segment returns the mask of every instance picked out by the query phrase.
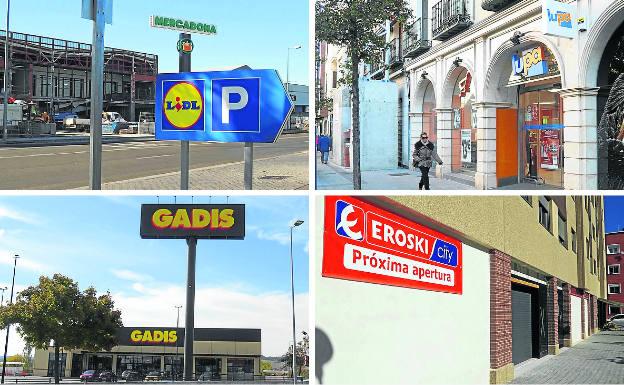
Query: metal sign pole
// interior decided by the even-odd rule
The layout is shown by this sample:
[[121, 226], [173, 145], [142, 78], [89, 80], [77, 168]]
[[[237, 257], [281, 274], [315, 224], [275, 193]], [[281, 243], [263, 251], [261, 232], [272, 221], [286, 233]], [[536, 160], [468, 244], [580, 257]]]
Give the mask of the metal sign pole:
[[245, 142], [244, 147], [244, 186], [245, 190], [252, 190], [253, 168], [253, 142]]
[[93, 0], [95, 5], [94, 9], [93, 40], [92, 45], [91, 86], [90, 121], [90, 190], [101, 190], [102, 156], [102, 118], [103, 90], [104, 50], [104, 31], [105, 25], [104, 4], [104, 0]]
[[194, 332], [194, 317], [195, 295], [195, 282], [196, 260], [196, 252], [197, 238], [192, 237], [187, 238], [188, 252], [187, 283], [185, 317], [184, 357], [184, 381], [193, 381], [193, 374], [194, 358], [193, 354]]
[[4, 66], [4, 95], [3, 126], [3, 141], [6, 142], [8, 141], [8, 129], [7, 125], [8, 115], [8, 101], [10, 86], [10, 80], [9, 78], [10, 74], [9, 66], [10, 68], [9, 53], [9, 26], [10, 4], [10, 0], [8, 0], [7, 3], [6, 34], [4, 57], [5, 55]]
[[[189, 190], [189, 176], [190, 154], [190, 148], [189, 141], [182, 140], [181, 143], [181, 190]], [[191, 53], [186, 53], [180, 50], [179, 55], [179, 73], [187, 72], [191, 72]], [[191, 39], [191, 34], [187, 33], [180, 33], [179, 40], [186, 39]]]

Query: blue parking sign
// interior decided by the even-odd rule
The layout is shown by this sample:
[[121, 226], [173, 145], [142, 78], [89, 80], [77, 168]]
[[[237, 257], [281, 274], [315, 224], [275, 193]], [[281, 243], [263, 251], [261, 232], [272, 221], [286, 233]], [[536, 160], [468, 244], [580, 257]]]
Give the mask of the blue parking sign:
[[212, 131], [219, 132], [239, 132], [260, 133], [261, 129], [260, 124], [260, 78], [253, 78], [233, 79], [212, 79]]
[[276, 70], [235, 70], [230, 71], [195, 72], [166, 74], [158, 74], [156, 85], [155, 128], [156, 140], [178, 140], [224, 142], [254, 142], [271, 143], [275, 141], [284, 127], [294, 107]]

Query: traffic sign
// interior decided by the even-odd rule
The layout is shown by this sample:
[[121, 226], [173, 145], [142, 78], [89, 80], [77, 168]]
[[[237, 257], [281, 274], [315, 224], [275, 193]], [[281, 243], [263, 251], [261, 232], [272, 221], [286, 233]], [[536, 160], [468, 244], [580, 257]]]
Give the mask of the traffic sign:
[[282, 130], [294, 107], [277, 72], [273, 70], [235, 70], [229, 71], [195, 72], [162, 74], [158, 74], [156, 87], [155, 126], [155, 139], [164, 140], [208, 141], [217, 142], [252, 142], [270, 143], [275, 142]]
[[326, 196], [325, 201], [325, 217], [323, 247], [322, 276], [349, 280], [458, 294], [462, 294], [462, 245], [461, 241], [378, 207], [370, 202], [354, 197]]

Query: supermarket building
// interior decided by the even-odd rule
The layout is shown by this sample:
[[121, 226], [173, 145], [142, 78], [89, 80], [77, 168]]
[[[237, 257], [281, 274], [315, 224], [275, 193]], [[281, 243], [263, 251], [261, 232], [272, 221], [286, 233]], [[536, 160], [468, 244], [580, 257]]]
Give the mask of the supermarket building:
[[[151, 371], [164, 372], [166, 377], [178, 372], [178, 378], [182, 378], [184, 343], [184, 328], [124, 327], [118, 330], [119, 345], [114, 347], [110, 352], [92, 352], [77, 350], [65, 351], [61, 350], [60, 371], [65, 378], [77, 378], [86, 370], [111, 371], [119, 377], [124, 370], [132, 370], [144, 375]], [[199, 328], [195, 328], [193, 377], [198, 377], [203, 374], [209, 374], [210, 379], [249, 380], [260, 374], [261, 336], [261, 329]], [[34, 359], [34, 375], [43, 376], [53, 376], [54, 349], [36, 349]]]
[[[529, 359], [558, 354], [561, 348], [571, 346], [597, 332], [606, 319], [607, 293], [604, 241], [603, 201], [601, 197], [528, 196], [386, 197], [329, 197], [317, 199], [317, 217], [325, 217], [325, 224], [316, 233], [317, 250], [324, 250], [316, 265], [316, 378], [323, 383], [505, 383], [514, 379], [514, 366]], [[395, 252], [388, 252], [386, 247], [368, 246], [374, 253], [360, 247], [379, 226], [371, 223], [370, 216], [389, 219], [387, 223], [402, 223], [403, 229], [416, 228], [421, 233], [435, 233], [438, 240], [460, 251], [455, 263], [453, 281], [441, 289], [429, 284], [435, 279], [432, 272], [446, 269], [449, 265], [431, 262], [432, 269], [418, 284], [424, 287], [414, 288], [414, 281], [401, 281], [394, 264]], [[406, 245], [402, 232], [389, 230], [398, 244]], [[358, 232], [359, 212], [367, 225]], [[375, 367], [384, 369], [371, 370], [370, 357], [375, 357]], [[361, 250], [350, 261], [349, 250]], [[348, 233], [344, 232], [344, 223], [352, 226]], [[339, 242], [347, 242], [343, 249]]]
[[[407, 23], [389, 22], [378, 27], [378, 34], [385, 36], [389, 48], [359, 67], [360, 75], [361, 166], [363, 171], [411, 167], [411, 153], [422, 132], [427, 132], [444, 163], [435, 167], [436, 175], [472, 185], [479, 189], [489, 189], [527, 182], [568, 189], [624, 189], [624, 175], [621, 151], [624, 145], [618, 134], [622, 128], [622, 106], [616, 103], [614, 109], [606, 108], [610, 91], [622, 88], [623, 79], [618, 83], [617, 79], [624, 71], [622, 38], [624, 30], [624, 0], [580, 0], [574, 1], [534, 0], [409, 0], [414, 18]], [[351, 167], [352, 159], [351, 106], [349, 90], [338, 81], [346, 55], [346, 48], [330, 46], [320, 53], [324, 62], [321, 90], [334, 102], [331, 112], [319, 117], [319, 131], [330, 134], [333, 140], [332, 161], [340, 166]], [[603, 126], [599, 128], [604, 111], [609, 112]]]

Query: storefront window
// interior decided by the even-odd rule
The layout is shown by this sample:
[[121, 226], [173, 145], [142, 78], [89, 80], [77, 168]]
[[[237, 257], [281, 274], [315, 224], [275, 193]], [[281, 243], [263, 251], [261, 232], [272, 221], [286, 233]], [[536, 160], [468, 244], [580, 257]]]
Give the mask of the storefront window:
[[164, 356], [164, 364], [165, 378], [174, 380], [183, 378], [183, 369], [184, 361], [183, 356], [180, 355], [176, 356]]
[[[66, 364], [67, 353], [59, 353], [59, 371], [60, 377], [64, 377], [65, 370]], [[51, 352], [53, 353], [49, 353], [48, 367], [48, 371], [47, 376], [52, 377], [54, 376], [54, 367], [55, 353]]]
[[254, 366], [253, 359], [241, 358], [228, 358], [227, 362], [228, 370], [228, 380], [253, 380]]
[[465, 170], [476, 171], [477, 157], [477, 131], [476, 112], [474, 109], [474, 96], [471, 91], [471, 85], [472, 75], [464, 68], [457, 78], [453, 94], [452, 105], [453, 112], [452, 117], [452, 147], [451, 170], [456, 171]]
[[87, 360], [87, 370], [98, 370], [96, 371], [112, 370], [112, 355], [98, 354], [89, 354]]
[[161, 356], [138, 355], [117, 355], [117, 363], [116, 370], [119, 377], [123, 371], [128, 370], [134, 371], [144, 376], [150, 371], [161, 371]]
[[195, 359], [195, 375], [199, 378], [206, 381], [211, 380], [220, 380], [221, 366], [221, 359], [217, 358], [207, 358], [199, 357]]

